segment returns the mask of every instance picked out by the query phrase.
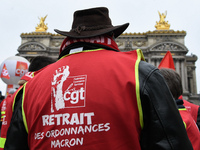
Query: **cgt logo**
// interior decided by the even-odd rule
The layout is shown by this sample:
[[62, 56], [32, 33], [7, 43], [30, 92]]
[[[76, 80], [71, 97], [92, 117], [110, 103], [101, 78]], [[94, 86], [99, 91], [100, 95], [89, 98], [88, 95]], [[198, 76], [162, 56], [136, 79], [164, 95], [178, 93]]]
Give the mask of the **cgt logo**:
[[85, 91], [83, 87], [82, 86], [79, 90], [75, 90], [75, 89], [70, 91], [70, 90], [65, 91], [64, 96], [63, 94], [64, 101], [69, 101], [69, 103], [74, 104], [80, 103], [78, 102], [85, 99], [84, 96]]
[[24, 62], [17, 61], [15, 73], [15, 76], [23, 77], [21, 76], [25, 75], [26, 72], [28, 72], [28, 64]]
[[1, 75], [1, 79], [2, 78], [10, 79], [10, 76], [7, 69], [6, 65], [4, 64]]
[[54, 110], [58, 110], [66, 108], [70, 108], [85, 107], [86, 86], [87, 75], [72, 76], [68, 76], [70, 75], [69, 66], [64, 66], [55, 71], [55, 73], [52, 78], [51, 97], [51, 111], [54, 112]]

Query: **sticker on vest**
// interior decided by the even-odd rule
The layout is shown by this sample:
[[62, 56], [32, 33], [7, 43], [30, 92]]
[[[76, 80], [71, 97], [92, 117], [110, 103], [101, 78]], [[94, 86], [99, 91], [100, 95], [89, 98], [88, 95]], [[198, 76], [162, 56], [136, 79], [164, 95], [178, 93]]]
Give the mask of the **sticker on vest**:
[[69, 53], [69, 54], [76, 53], [83, 51], [83, 47], [81, 47], [79, 48], [71, 49]]
[[68, 108], [74, 108], [81, 107], [85, 107], [85, 101], [86, 89], [86, 85], [87, 75], [70, 76], [69, 66], [64, 66], [55, 70], [55, 74], [53, 75], [51, 89], [51, 112], [57, 111], [61, 109]]

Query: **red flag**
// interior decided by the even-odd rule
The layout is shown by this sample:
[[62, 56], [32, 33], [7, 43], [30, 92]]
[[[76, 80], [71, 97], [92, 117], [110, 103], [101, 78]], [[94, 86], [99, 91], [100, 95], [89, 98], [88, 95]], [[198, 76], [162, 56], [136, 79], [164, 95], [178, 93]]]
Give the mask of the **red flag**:
[[170, 51], [167, 51], [167, 52], [164, 57], [160, 63], [158, 67], [159, 69], [162, 68], [169, 68], [175, 70], [174, 62]]
[[4, 64], [1, 74], [1, 78], [3, 78], [10, 79], [10, 76], [7, 69], [6, 65]]

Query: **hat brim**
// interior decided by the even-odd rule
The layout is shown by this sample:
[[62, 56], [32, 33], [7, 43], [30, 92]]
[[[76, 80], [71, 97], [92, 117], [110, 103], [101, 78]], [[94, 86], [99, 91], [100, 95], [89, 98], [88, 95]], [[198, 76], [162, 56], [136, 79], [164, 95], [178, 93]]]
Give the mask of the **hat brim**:
[[108, 28], [104, 28], [104, 29], [84, 31], [84, 30], [80, 32], [80, 34], [76, 32], [72, 31], [68, 32], [64, 31], [61, 31], [57, 29], [54, 29], [55, 32], [61, 35], [74, 38], [87, 38], [96, 36], [105, 34], [111, 32], [115, 33], [114, 34], [115, 39], [116, 38], [120, 35], [126, 30], [129, 25], [129, 23], [127, 23], [122, 25], [116, 26], [115, 26]]

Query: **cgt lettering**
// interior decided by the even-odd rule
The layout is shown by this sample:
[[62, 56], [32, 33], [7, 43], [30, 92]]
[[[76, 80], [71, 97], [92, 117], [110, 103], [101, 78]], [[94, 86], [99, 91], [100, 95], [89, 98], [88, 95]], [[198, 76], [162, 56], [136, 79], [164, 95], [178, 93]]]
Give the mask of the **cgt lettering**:
[[15, 74], [16, 72], [16, 76], [23, 76], [27, 71], [28, 70], [20, 69], [16, 69]]
[[81, 87], [80, 90], [76, 90], [72, 92], [68, 91], [67, 90], [64, 94], [64, 100], [66, 101], [70, 101], [71, 104], [77, 104], [79, 102], [79, 98], [80, 100], [84, 100], [84, 95], [85, 91], [83, 87]]

